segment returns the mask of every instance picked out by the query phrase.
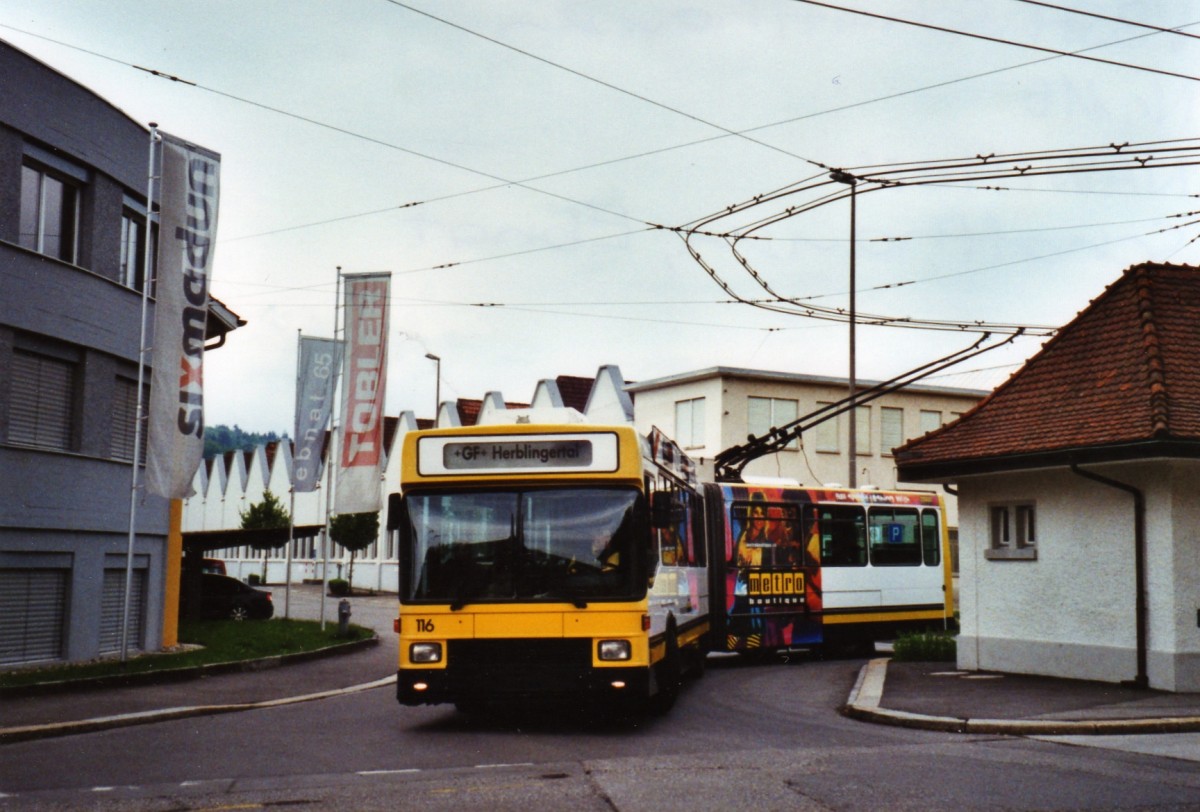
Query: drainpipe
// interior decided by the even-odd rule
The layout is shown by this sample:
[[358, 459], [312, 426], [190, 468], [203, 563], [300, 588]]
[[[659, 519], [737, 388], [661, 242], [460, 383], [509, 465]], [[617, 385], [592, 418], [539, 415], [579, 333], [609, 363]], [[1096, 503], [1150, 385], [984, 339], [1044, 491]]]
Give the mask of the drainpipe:
[[1146, 540], [1145, 535], [1145, 498], [1143, 492], [1136, 487], [1087, 471], [1081, 470], [1074, 462], [1070, 466], [1073, 473], [1090, 480], [1127, 492], [1134, 497], [1135, 523], [1135, 565], [1136, 599], [1135, 610], [1137, 661], [1137, 674], [1132, 682], [1123, 683], [1138, 688], [1147, 688], [1149, 683], [1147, 673], [1147, 609], [1145, 577]]

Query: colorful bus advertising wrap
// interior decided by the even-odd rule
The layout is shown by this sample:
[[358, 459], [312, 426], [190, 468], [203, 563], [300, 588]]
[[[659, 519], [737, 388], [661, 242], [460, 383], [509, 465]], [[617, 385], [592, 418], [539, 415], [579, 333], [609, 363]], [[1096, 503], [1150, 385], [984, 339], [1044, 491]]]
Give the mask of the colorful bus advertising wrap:
[[820, 539], [815, 524], [810, 523], [807, 531], [801, 515], [812, 495], [799, 489], [741, 486], [725, 486], [724, 491], [726, 523], [724, 542], [727, 650], [786, 647], [820, 643], [822, 639], [821, 619], [823, 607]]
[[203, 455], [203, 357], [209, 297], [208, 290], [216, 235], [220, 155], [163, 133], [162, 140], [162, 183], [155, 314], [153, 366], [148, 431], [146, 486], [149, 491], [168, 498], [183, 498], [191, 494], [193, 477]]
[[381, 508], [380, 489], [384, 419], [383, 414], [386, 387], [386, 358], [390, 273], [345, 275], [345, 364], [343, 376], [335, 513], [377, 512]]

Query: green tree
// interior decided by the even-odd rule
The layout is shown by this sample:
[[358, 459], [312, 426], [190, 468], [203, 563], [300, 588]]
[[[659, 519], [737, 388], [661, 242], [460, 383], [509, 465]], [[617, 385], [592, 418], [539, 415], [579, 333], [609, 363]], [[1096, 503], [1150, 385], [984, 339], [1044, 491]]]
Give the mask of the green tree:
[[347, 549], [351, 553], [348, 582], [352, 590], [353, 568], [356, 553], [366, 548], [377, 539], [379, 528], [379, 512], [340, 514], [333, 517], [330, 524], [330, 535], [333, 541]]
[[[245, 511], [239, 511], [242, 529], [250, 530], [284, 528], [289, 527], [291, 520], [289, 512], [268, 488], [263, 494], [263, 501], [251, 504]], [[261, 579], [265, 584], [269, 550], [277, 546], [267, 541], [257, 541], [253, 540], [249, 542], [252, 547], [263, 552], [262, 571]]]

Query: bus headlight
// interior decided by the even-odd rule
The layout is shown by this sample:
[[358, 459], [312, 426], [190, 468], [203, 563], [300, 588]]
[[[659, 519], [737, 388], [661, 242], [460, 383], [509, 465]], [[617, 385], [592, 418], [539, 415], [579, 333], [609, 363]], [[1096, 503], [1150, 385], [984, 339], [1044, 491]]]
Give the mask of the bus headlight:
[[632, 655], [631, 645], [628, 640], [601, 640], [598, 644], [598, 659], [602, 661], [623, 661], [630, 660]]
[[442, 658], [442, 643], [419, 642], [411, 644], [410, 649], [410, 661], [414, 663], [434, 663], [441, 662]]

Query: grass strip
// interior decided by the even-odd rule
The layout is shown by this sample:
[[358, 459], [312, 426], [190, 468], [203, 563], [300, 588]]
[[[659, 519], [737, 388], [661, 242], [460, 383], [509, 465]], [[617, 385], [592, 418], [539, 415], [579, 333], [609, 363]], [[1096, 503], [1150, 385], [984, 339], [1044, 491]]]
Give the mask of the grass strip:
[[323, 632], [319, 621], [287, 619], [239, 622], [228, 620], [182, 621], [179, 630], [180, 650], [136, 654], [123, 663], [110, 657], [84, 663], [58, 664], [0, 672], [0, 688], [29, 686], [36, 684], [129, 675], [272, 657], [313, 651], [372, 637], [374, 632], [367, 628], [351, 625], [346, 636], [338, 636], [336, 624], [327, 624]]

